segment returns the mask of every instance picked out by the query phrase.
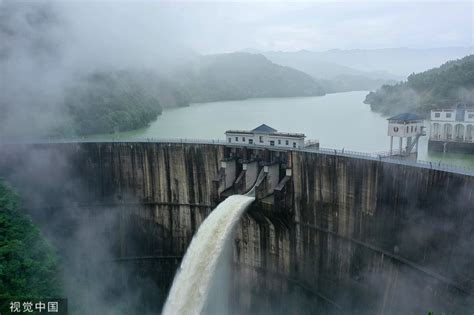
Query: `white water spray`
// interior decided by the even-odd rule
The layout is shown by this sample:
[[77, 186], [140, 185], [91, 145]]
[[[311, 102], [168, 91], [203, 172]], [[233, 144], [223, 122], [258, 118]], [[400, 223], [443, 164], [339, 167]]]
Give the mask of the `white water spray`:
[[163, 315], [183, 315], [200, 314], [206, 302], [208, 294], [217, 265], [219, 259], [228, 239], [232, 236], [232, 232], [233, 228], [244, 211], [254, 200], [254, 197], [239, 195], [234, 195], [227, 198], [214, 209], [201, 225], [192, 240], [187, 250], [177, 274], [175, 277], [163, 310]]

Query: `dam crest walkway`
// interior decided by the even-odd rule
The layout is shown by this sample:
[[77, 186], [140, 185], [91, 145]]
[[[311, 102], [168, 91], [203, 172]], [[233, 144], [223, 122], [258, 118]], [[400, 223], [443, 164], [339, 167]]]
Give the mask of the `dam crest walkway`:
[[251, 144], [229, 143], [220, 139], [203, 139], [181, 138], [139, 138], [117, 139], [74, 138], [70, 139], [44, 139], [4, 143], [5, 144], [51, 144], [74, 143], [145, 143], [194, 144], [217, 145], [221, 145], [229, 147], [242, 147], [258, 149], [266, 149], [274, 151], [294, 151], [312, 153], [316, 153], [328, 155], [378, 161], [388, 163], [397, 164], [448, 172], [472, 176], [474, 176], [474, 168], [465, 167], [456, 165], [440, 163], [428, 161], [403, 159], [388, 155], [387, 152], [376, 152], [372, 153], [328, 148], [285, 148], [274, 146], [255, 144]]

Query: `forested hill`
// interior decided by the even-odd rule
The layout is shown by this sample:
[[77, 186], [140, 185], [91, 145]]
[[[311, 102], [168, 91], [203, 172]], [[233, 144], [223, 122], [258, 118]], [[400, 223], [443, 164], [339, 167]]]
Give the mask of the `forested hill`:
[[132, 130], [144, 127], [159, 116], [163, 108], [169, 107], [186, 106], [193, 102], [219, 101], [261, 97], [311, 96], [324, 94], [323, 88], [310, 76], [300, 71], [272, 63], [262, 55], [242, 53], [203, 56], [190, 63], [185, 64], [174, 71], [163, 74], [156, 70], [142, 70], [100, 71], [83, 76], [66, 90], [65, 110], [72, 121], [53, 133], [64, 135], [78, 134], [80, 135]]
[[343, 65], [345, 58], [332, 58], [333, 60], [322, 52], [316, 52], [305, 50], [293, 52], [272, 51], [264, 52], [263, 55], [273, 62], [305, 72], [321, 82], [327, 93], [360, 90], [373, 90], [385, 84], [391, 84], [407, 77], [405, 76], [397, 76], [385, 71], [365, 71], [357, 69], [347, 65]]
[[372, 110], [388, 115], [409, 111], [427, 115], [432, 108], [452, 107], [457, 103], [462, 102], [470, 104], [474, 102], [474, 55], [470, 55], [461, 59], [448, 62], [439, 67], [420, 73], [410, 75], [406, 81], [398, 83], [394, 85], [385, 85], [376, 91], [370, 93], [366, 96], [365, 103], [370, 104]]
[[84, 135], [138, 129], [147, 125], [157, 117], [162, 111], [162, 102], [172, 106], [187, 105], [187, 98], [171, 85], [165, 82], [152, 73], [131, 71], [112, 71], [110, 72], [95, 72], [79, 79], [75, 85], [66, 90], [65, 107], [67, 114], [71, 119], [71, 123], [65, 125], [59, 133], [67, 135], [72, 134]]
[[241, 99], [257, 97], [280, 97], [303, 96], [323, 95], [324, 91], [320, 84], [308, 74], [288, 67], [278, 65], [270, 61], [262, 55], [247, 53], [229, 53], [203, 56], [193, 64], [181, 68], [176, 77], [192, 102], [199, 102]]
[[38, 297], [56, 297], [62, 295], [61, 270], [56, 251], [34, 224], [30, 217], [26, 215], [20, 207], [19, 198], [1, 177], [0, 179], [0, 303], [0, 313], [5, 314], [10, 313], [9, 302], [15, 299]]

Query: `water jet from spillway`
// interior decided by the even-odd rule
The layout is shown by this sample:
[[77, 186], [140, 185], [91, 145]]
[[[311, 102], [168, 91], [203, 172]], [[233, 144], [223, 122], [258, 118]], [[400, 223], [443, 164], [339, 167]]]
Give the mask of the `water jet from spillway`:
[[239, 195], [234, 195], [227, 198], [214, 209], [201, 225], [192, 240], [187, 250], [180, 267], [175, 277], [162, 313], [164, 315], [174, 315], [178, 314], [183, 315], [200, 314], [204, 308], [218, 262], [228, 240], [232, 235], [233, 228], [246, 208], [254, 201], [254, 197]]

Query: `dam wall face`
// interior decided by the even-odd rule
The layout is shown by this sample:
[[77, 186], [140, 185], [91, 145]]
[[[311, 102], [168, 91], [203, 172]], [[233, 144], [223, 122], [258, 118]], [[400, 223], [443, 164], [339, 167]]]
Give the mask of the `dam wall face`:
[[[84, 265], [64, 271], [77, 275], [69, 281], [82, 284], [85, 292], [93, 290], [99, 296], [111, 291], [123, 301], [145, 302], [141, 313], [159, 311], [180, 261], [199, 225], [226, 194], [243, 191], [222, 186], [231, 175], [237, 181], [250, 178], [257, 182], [257, 200], [242, 217], [235, 232], [229, 303], [231, 313], [278, 314], [385, 314], [443, 312], [463, 314], [473, 309], [474, 273], [474, 179], [469, 176], [428, 169], [349, 157], [309, 152], [240, 148], [205, 144], [130, 143], [67, 143], [63, 144], [0, 145], [0, 174], [18, 189], [25, 207], [68, 260], [84, 259]], [[97, 285], [90, 278], [101, 279]]]
[[[0, 177], [6, 178], [17, 190], [22, 197], [23, 205], [46, 234], [66, 257], [65, 275], [77, 275], [67, 281], [71, 287], [68, 296], [73, 304], [75, 296], [81, 298], [76, 304], [86, 304], [81, 297], [90, 295], [88, 291], [96, 292], [98, 302], [108, 299], [107, 292], [112, 290], [120, 297], [103, 306], [103, 314], [110, 313], [110, 307], [123, 300], [136, 304], [139, 299], [147, 305], [145, 312], [139, 308], [136, 313], [159, 313], [177, 268], [197, 228], [217, 204], [212, 188], [224, 153], [224, 147], [207, 145], [175, 145], [143, 143], [66, 143], [62, 144], [0, 145]], [[83, 284], [78, 293], [75, 289], [76, 283]], [[87, 310], [83, 313], [97, 314], [97, 310]], [[121, 291], [131, 291], [123, 297]], [[122, 290], [127, 287], [134, 287], [129, 290]]]
[[424, 314], [429, 311], [467, 314], [473, 309], [474, 275], [474, 252], [472, 248], [474, 241], [473, 177], [422, 168], [340, 156], [292, 152], [295, 242], [294, 249], [296, 272], [347, 313], [356, 314]]

